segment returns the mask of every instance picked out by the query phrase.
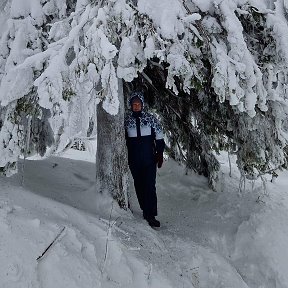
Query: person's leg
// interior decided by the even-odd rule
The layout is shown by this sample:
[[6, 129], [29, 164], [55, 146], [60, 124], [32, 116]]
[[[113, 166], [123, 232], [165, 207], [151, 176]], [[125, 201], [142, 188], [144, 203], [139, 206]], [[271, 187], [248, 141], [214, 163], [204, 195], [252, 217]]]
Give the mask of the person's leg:
[[148, 217], [153, 217], [157, 216], [157, 205], [156, 184], [156, 166], [153, 162], [153, 164], [145, 168], [142, 173], [142, 178], [144, 197], [143, 201], [144, 207], [143, 211], [145, 216]]
[[141, 167], [134, 165], [129, 165], [130, 169], [134, 182], [134, 186], [139, 205], [142, 211], [144, 208], [144, 192], [143, 179], [141, 179], [142, 175]]

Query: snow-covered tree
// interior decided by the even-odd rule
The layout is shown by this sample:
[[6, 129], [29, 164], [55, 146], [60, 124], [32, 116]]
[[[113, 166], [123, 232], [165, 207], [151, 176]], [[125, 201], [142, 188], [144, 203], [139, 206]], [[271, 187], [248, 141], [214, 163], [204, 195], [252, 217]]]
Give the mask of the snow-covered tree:
[[127, 178], [127, 168], [121, 169], [126, 157], [125, 152], [123, 127], [124, 99], [122, 85], [124, 80], [124, 91], [134, 88], [146, 90], [146, 97], [164, 122], [170, 154], [174, 158], [185, 162], [187, 166], [209, 177], [212, 185], [216, 180], [219, 164], [214, 153], [224, 149], [237, 154], [239, 169], [247, 176], [252, 177], [278, 169], [286, 164], [287, 128], [287, 102], [286, 98], [287, 76], [287, 37], [286, 1], [224, 0], [220, 1], [204, 0], [177, 1], [173, 0], [118, 0], [104, 1], [82, 0], [8, 0], [5, 9], [10, 11], [8, 26], [1, 39], [0, 48], [0, 79], [1, 123], [0, 140], [1, 170], [8, 175], [15, 167], [19, 156], [37, 152], [45, 156], [62, 150], [77, 137], [85, 138], [90, 124], [97, 119], [98, 139], [97, 176], [100, 191], [109, 190], [120, 203], [124, 203]]
[[[201, 18], [192, 27], [188, 27], [182, 36], [175, 34], [173, 45], [178, 42], [184, 46], [184, 55], [190, 66], [196, 71], [190, 79], [189, 92], [185, 91], [185, 80], [178, 70], [173, 77], [177, 89], [173, 91], [164, 88], [171, 64], [166, 61], [151, 60], [144, 71], [143, 79], [148, 88], [147, 92], [159, 113], [163, 117], [171, 148], [170, 152], [175, 157], [186, 162], [187, 166], [209, 177], [212, 185], [217, 178], [217, 171], [219, 164], [214, 155], [214, 151], [226, 150], [237, 154], [239, 168], [244, 175], [253, 178], [265, 173], [272, 173], [276, 170], [286, 165], [287, 127], [287, 102], [286, 98], [287, 76], [287, 54], [286, 50], [287, 34], [287, 23], [284, 1], [268, 1], [264, 2], [250, 1], [186, 1], [183, 5], [186, 13], [190, 15], [200, 14]], [[185, 66], [181, 61], [177, 59], [182, 70]]]

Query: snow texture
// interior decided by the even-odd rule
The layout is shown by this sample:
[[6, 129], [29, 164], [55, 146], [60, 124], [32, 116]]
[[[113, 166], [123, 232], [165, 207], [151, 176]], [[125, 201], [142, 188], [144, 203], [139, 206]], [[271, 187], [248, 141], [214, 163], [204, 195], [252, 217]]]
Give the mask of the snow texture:
[[[288, 282], [286, 270], [287, 264], [288, 217], [287, 210], [288, 200], [286, 191], [287, 181], [287, 172], [281, 174], [275, 183], [247, 182], [246, 187], [239, 192], [239, 173], [232, 158], [232, 176], [229, 178], [229, 167], [226, 154], [221, 155], [221, 185], [216, 193], [208, 188], [206, 179], [195, 174], [185, 175], [185, 170], [172, 161], [165, 162], [163, 169], [159, 170], [158, 184], [159, 218], [163, 226], [157, 231], [150, 228], [143, 219], [132, 189], [132, 214], [119, 210], [109, 197], [98, 195], [94, 190], [95, 168], [88, 153], [70, 149], [64, 158], [54, 157], [41, 161], [26, 160], [24, 188], [20, 186], [21, 175], [5, 178], [1, 177], [0, 214], [1, 239], [0, 262], [0, 286], [5, 288], [30, 287], [131, 287], [151, 287], [160, 288], [178, 287], [205, 288], [214, 287], [257, 288], [287, 288]], [[65, 231], [40, 261], [36, 260], [64, 227]]]

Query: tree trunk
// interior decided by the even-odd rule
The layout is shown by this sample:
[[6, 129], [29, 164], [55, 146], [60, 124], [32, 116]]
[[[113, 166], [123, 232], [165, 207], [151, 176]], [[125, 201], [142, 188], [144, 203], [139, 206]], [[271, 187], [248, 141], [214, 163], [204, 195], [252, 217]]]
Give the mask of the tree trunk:
[[125, 142], [124, 117], [124, 106], [123, 83], [122, 79], [119, 79], [119, 91], [118, 89], [120, 105], [118, 114], [114, 116], [107, 113], [103, 108], [101, 104], [98, 104], [97, 111], [97, 142], [96, 165], [96, 177], [97, 189], [99, 193], [110, 193], [112, 196], [118, 203], [121, 208], [128, 209], [128, 199], [127, 195], [128, 189], [128, 167], [127, 154]]

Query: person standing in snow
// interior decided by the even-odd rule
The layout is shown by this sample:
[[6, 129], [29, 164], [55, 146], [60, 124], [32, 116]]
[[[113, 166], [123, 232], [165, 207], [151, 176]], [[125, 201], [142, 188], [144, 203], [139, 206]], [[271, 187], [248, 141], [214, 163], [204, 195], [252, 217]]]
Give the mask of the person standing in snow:
[[160, 222], [155, 217], [157, 213], [156, 177], [156, 166], [161, 169], [163, 162], [163, 153], [165, 146], [162, 129], [157, 119], [151, 114], [143, 110], [144, 106], [144, 97], [142, 92], [132, 92], [130, 96], [129, 102], [131, 109], [125, 119], [125, 125], [126, 141], [128, 152], [128, 162], [130, 170], [134, 180], [134, 185], [140, 207], [143, 211], [143, 216], [150, 226], [155, 227], [160, 227]]

